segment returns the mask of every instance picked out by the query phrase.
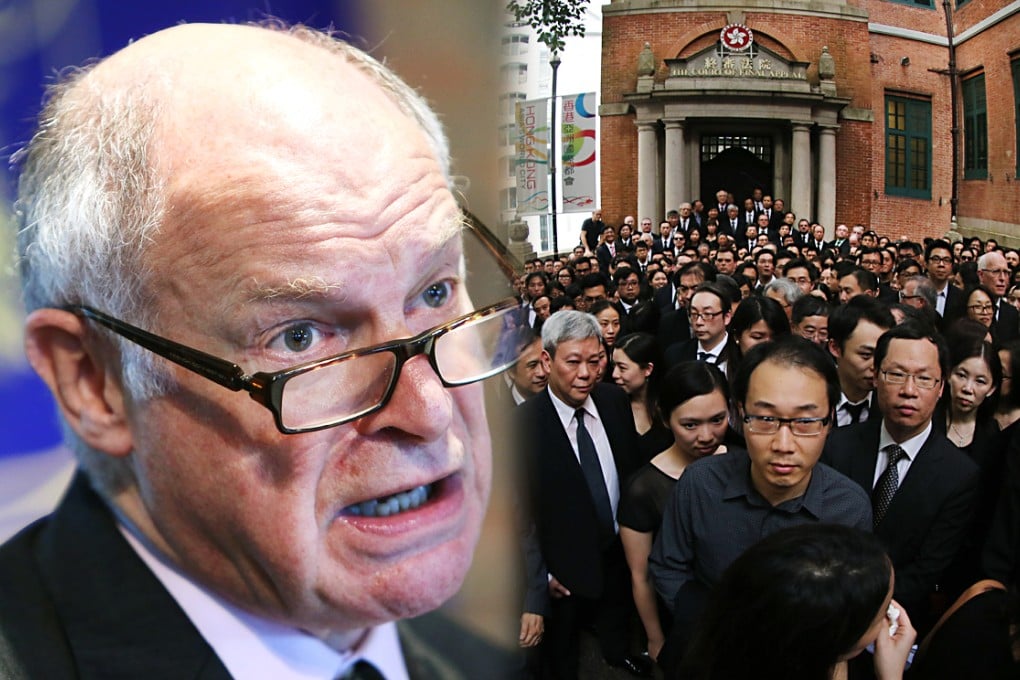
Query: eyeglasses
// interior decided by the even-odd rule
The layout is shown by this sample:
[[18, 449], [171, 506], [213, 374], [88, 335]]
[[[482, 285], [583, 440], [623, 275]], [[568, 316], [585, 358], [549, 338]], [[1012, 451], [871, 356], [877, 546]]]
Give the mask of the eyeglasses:
[[934, 389], [941, 381], [941, 379], [923, 375], [911, 374], [899, 371], [888, 370], [884, 370], [879, 372], [885, 382], [898, 385], [906, 383], [908, 379], [913, 379], [916, 386], [927, 390]]
[[934, 264], [952, 264], [952, 257], [948, 257], [936, 256], [933, 255], [928, 258], [928, 262]]
[[711, 321], [724, 312], [720, 311], [706, 311], [700, 312], [689, 309], [688, 314], [689, 320], [695, 321], [702, 319], [706, 321]]
[[981, 269], [980, 271], [984, 272], [990, 275], [997, 277], [1008, 277], [1012, 272], [1008, 269]]
[[745, 414], [743, 420], [747, 431], [756, 434], [776, 434], [782, 425], [787, 425], [794, 436], [818, 436], [831, 421], [831, 416], [802, 418], [782, 418], [770, 416], [764, 416]]
[[[97, 323], [132, 342], [182, 367], [233, 391], [247, 391], [252, 399], [272, 412], [277, 429], [284, 434], [308, 432], [341, 425], [383, 409], [393, 395], [404, 364], [418, 355], [425, 355], [444, 387], [451, 388], [473, 383], [499, 373], [513, 365], [529, 331], [516, 299], [508, 298], [425, 331], [411, 338], [400, 339], [323, 358], [279, 371], [247, 374], [237, 364], [151, 333], [85, 305], [68, 306], [63, 309]], [[467, 231], [474, 231], [511, 280], [512, 264], [502, 245], [480, 224], [470, 224]]]
[[988, 314], [993, 312], [996, 306], [989, 304], [976, 304], [974, 305], [968, 305], [968, 309], [973, 312], [977, 314]]
[[909, 295], [900, 290], [899, 297], [900, 301], [905, 301], [909, 300], [920, 299], [924, 296], [915, 294], [916, 295]]

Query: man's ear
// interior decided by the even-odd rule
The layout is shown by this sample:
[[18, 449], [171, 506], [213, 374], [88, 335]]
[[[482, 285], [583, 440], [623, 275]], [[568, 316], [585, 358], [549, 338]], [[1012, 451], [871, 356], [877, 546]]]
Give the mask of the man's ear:
[[47, 384], [68, 424], [84, 442], [93, 448], [113, 456], [125, 456], [131, 452], [133, 443], [125, 412], [124, 395], [118, 376], [117, 366], [112, 362], [108, 352], [89, 339], [85, 321], [71, 312], [49, 308], [33, 311], [26, 320], [25, 346], [28, 359], [33, 368]]

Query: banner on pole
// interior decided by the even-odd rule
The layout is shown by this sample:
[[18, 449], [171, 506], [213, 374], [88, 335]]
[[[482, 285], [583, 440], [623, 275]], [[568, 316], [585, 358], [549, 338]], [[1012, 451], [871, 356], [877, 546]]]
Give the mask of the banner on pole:
[[517, 214], [522, 215], [546, 214], [549, 209], [548, 147], [550, 139], [549, 117], [547, 111], [548, 99], [521, 101], [516, 106], [516, 128], [517, 132], [516, 155], [516, 180]]
[[563, 98], [561, 120], [562, 160], [562, 209], [564, 213], [575, 212], [588, 212], [594, 208], [596, 196], [596, 93], [585, 93]]

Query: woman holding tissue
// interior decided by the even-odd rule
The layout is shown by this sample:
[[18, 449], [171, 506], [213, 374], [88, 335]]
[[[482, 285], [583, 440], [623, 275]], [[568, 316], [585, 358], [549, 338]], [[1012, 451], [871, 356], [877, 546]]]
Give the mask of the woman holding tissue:
[[907, 615], [892, 599], [894, 576], [892, 566], [875, 536], [842, 525], [808, 524], [779, 531], [751, 547], [726, 570], [711, 597], [698, 632], [684, 658], [680, 677], [692, 680], [720, 680], [738, 678], [766, 680], [841, 680], [846, 678], [846, 662], [874, 643], [874, 669], [878, 680], [900, 680], [916, 634]]

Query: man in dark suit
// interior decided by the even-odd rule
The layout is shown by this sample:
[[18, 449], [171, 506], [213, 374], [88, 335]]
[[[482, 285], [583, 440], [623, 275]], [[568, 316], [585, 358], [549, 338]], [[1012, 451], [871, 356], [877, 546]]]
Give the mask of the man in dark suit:
[[822, 460], [860, 484], [872, 497], [875, 532], [886, 547], [896, 572], [894, 598], [907, 609], [915, 626], [922, 633], [932, 625], [939, 612], [932, 609], [932, 601], [967, 532], [976, 499], [979, 469], [969, 458], [932, 427], [932, 417], [948, 371], [948, 350], [940, 336], [928, 336], [928, 330], [908, 322], [883, 333], [875, 350], [876, 386], [881, 419], [837, 430], [829, 438]]
[[844, 224], [840, 224], [835, 227], [835, 238], [827, 245], [834, 251], [841, 256], [846, 257], [850, 253], [849, 228]]
[[978, 278], [980, 282], [997, 296], [995, 304], [996, 308], [995, 315], [992, 325], [994, 336], [999, 342], [1007, 342], [1020, 336], [1020, 315], [1014, 307], [1005, 300], [1010, 281], [1011, 271], [1003, 254], [996, 250], [982, 254], [978, 260]]
[[857, 295], [833, 310], [828, 321], [828, 349], [835, 361], [840, 382], [841, 394], [835, 410], [837, 427], [843, 427], [867, 421], [878, 415], [873, 394], [875, 383], [875, 365], [873, 359], [876, 346], [881, 335], [895, 325], [895, 320], [888, 308], [874, 297], [867, 295]]
[[[491, 477], [491, 442], [479, 380], [511, 364], [522, 317], [512, 300], [473, 311], [466, 299], [485, 292], [457, 274], [464, 268], [491, 273], [492, 284], [509, 283], [506, 264], [489, 258], [463, 266], [479, 230], [459, 209], [450, 188], [443, 130], [425, 102], [384, 65], [326, 33], [268, 25], [185, 24], [149, 35], [61, 84], [47, 103], [37, 136], [24, 152], [19, 199], [27, 357], [54, 397], [81, 471], [55, 513], [24, 530], [0, 550], [0, 632], [10, 658], [0, 661], [32, 678], [281, 678], [301, 674], [331, 680], [368, 663], [391, 677], [421, 677], [414, 658], [403, 655], [397, 621], [434, 611], [456, 593], [469, 567], [485, 514]], [[479, 327], [507, 331], [488, 346], [479, 341]], [[391, 131], [400, 144], [379, 144], [379, 129]], [[467, 675], [488, 676], [488, 662]]]
[[664, 354], [664, 359], [668, 369], [683, 361], [701, 360], [717, 365], [726, 374], [730, 362], [735, 357], [737, 352], [734, 341], [728, 334], [726, 328], [730, 321], [733, 302], [718, 283], [706, 283], [700, 285], [695, 291], [688, 304], [687, 311], [690, 323], [692, 337], [686, 341], [668, 346]]
[[554, 678], [577, 678], [580, 628], [589, 620], [595, 625], [603, 658], [612, 665], [622, 666], [639, 675], [650, 671], [646, 664], [628, 654], [629, 577], [615, 520], [621, 484], [636, 467], [637, 436], [628, 398], [618, 387], [598, 381], [606, 361], [597, 320], [584, 312], [562, 311], [550, 317], [543, 327], [543, 359], [549, 375], [549, 389], [519, 407], [515, 414], [526, 473], [525, 506], [528, 530], [525, 551], [533, 564], [536, 551], [546, 569], [533, 572], [524, 612], [546, 618], [543, 654], [546, 668]]
[[962, 294], [951, 282], [954, 273], [953, 268], [953, 256], [952, 247], [946, 240], [933, 240], [925, 248], [925, 264], [928, 276], [936, 288], [936, 312], [945, 319], [948, 311], [950, 317], [961, 303]]
[[609, 273], [612, 261], [619, 251], [617, 247], [616, 238], [616, 231], [614, 227], [610, 226], [606, 226], [602, 233], [602, 243], [596, 248], [596, 256], [599, 262], [600, 271]]

